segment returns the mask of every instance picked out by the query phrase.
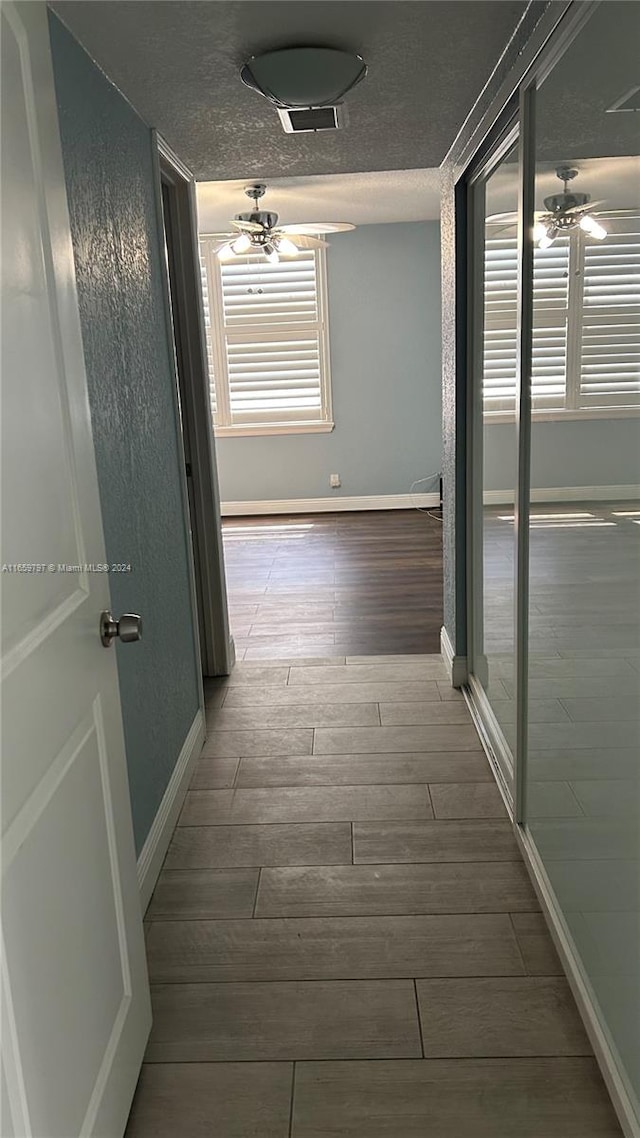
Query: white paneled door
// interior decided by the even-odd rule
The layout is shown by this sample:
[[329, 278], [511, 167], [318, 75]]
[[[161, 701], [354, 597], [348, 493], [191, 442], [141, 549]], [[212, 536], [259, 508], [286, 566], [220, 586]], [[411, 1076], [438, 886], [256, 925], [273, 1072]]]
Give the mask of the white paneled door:
[[105, 558], [45, 4], [28, 2], [2, 4], [2, 236], [3, 250], [2, 409], [2, 713], [2, 819], [3, 923], [2, 1138], [119, 1138], [123, 1132], [150, 1025], [150, 1008], [114, 648], [104, 649], [99, 636], [99, 613], [109, 607], [109, 574], [95, 569]]

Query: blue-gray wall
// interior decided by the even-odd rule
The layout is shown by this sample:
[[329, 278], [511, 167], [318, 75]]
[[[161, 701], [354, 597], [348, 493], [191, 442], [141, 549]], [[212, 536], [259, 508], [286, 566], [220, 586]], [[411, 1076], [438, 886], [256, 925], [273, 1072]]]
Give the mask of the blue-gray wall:
[[144, 638], [140, 643], [116, 646], [136, 845], [140, 852], [199, 704], [199, 687], [190, 603], [189, 562], [184, 528], [177, 424], [161, 282], [160, 244], [155, 208], [151, 132], [54, 15], [49, 17], [82, 330], [108, 561], [132, 563], [132, 573], [110, 577], [113, 613], [138, 612], [144, 619]]
[[[440, 248], [438, 222], [406, 224], [368, 225], [330, 239], [328, 254], [329, 323], [334, 431], [328, 434], [218, 438], [217, 447], [222, 502], [409, 493], [411, 483], [441, 468], [441, 399]], [[329, 474], [340, 473], [343, 486], [333, 492], [329, 486]]]
[[[532, 428], [531, 486], [536, 489], [622, 486], [637, 486], [640, 482], [640, 447], [638, 443], [640, 421], [635, 415], [624, 418], [557, 421], [534, 421]], [[485, 432], [485, 489], [514, 489], [516, 431], [513, 423], [491, 424]]]

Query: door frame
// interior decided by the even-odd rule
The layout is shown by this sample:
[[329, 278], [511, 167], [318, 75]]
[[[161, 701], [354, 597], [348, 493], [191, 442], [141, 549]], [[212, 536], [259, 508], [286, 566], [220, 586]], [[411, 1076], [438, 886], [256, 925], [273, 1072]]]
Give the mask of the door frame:
[[[156, 170], [156, 204], [159, 231], [165, 234], [165, 257], [163, 261], [163, 290], [175, 377], [175, 388], [184, 462], [182, 484], [185, 526], [192, 553], [192, 606], [199, 639], [202, 674], [206, 677], [229, 675], [235, 661], [235, 649], [229, 626], [218, 477], [209, 396], [209, 384], [203, 302], [200, 284], [200, 265], [194, 176], [155, 129], [152, 140]], [[162, 191], [168, 191], [171, 233], [167, 232]], [[171, 270], [174, 289], [173, 299], [169, 276]]]
[[[512, 98], [504, 108], [497, 131], [492, 134], [490, 144], [482, 149], [466, 172], [464, 181], [467, 207], [466, 276], [467, 293], [466, 410], [466, 548], [465, 583], [467, 606], [467, 684], [472, 702], [476, 724], [480, 726], [486, 748], [490, 751], [493, 771], [511, 812], [517, 775], [517, 765], [479, 677], [479, 665], [484, 665], [487, 657], [476, 658], [478, 616], [484, 605], [484, 596], [478, 600], [478, 580], [483, 581], [483, 535], [477, 531], [479, 520], [482, 516], [482, 479], [483, 433], [482, 406], [477, 383], [482, 379], [482, 335], [484, 328], [483, 284], [484, 280], [485, 183], [517, 141], [522, 145], [517, 103]], [[514, 566], [517, 574], [517, 549], [518, 531], [516, 517], [514, 537]], [[517, 646], [514, 642], [514, 663], [517, 658]]]

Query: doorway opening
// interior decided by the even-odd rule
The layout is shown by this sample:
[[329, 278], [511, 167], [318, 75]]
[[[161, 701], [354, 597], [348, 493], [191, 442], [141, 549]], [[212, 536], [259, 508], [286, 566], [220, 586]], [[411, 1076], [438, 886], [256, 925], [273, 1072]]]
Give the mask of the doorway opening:
[[[267, 211], [247, 213], [244, 196], [258, 187], [237, 182], [197, 184], [200, 249], [212, 415], [219, 475], [231, 630], [240, 660], [439, 653], [442, 621], [441, 439], [439, 187], [436, 170], [279, 179], [262, 189]], [[259, 227], [268, 224], [276, 235], [264, 248]], [[286, 246], [271, 251], [281, 224], [286, 232]]]

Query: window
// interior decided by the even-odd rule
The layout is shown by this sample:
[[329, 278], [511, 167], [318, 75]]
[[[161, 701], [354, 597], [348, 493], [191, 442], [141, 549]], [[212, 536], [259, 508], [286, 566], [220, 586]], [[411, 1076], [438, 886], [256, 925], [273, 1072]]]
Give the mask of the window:
[[323, 431], [332, 430], [326, 300], [326, 261], [323, 250], [301, 250], [298, 256], [273, 265], [260, 256], [235, 257], [232, 262], [221, 262], [215, 254], [216, 238], [201, 238], [201, 256], [212, 414], [216, 435], [231, 435]]
[[[533, 412], [553, 417], [621, 414], [625, 408], [640, 408], [640, 217], [607, 218], [608, 237], [602, 242], [591, 241], [580, 231], [558, 238], [548, 250], [534, 249], [534, 282], [532, 388]], [[485, 261], [485, 324], [483, 386], [485, 413], [513, 413], [515, 400], [517, 329], [517, 240], [512, 228], [495, 227], [495, 235], [487, 234]]]

